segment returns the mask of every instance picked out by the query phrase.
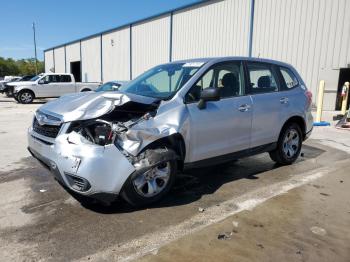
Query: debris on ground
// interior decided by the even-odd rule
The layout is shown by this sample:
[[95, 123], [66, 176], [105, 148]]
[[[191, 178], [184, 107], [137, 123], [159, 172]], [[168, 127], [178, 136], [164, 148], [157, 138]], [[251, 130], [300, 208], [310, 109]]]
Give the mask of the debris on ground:
[[337, 129], [341, 129], [350, 130], [350, 109], [338, 122], [335, 126]]
[[302, 157], [304, 157], [304, 152], [303, 152], [299, 155]]
[[262, 244], [258, 243], [257, 245], [256, 243], [257, 247], [258, 247], [262, 249], [264, 249], [264, 246]]
[[218, 239], [221, 240], [227, 240], [231, 239], [231, 237], [233, 233], [231, 232], [226, 232], [222, 234], [220, 234], [218, 235]]
[[40, 189], [39, 191], [42, 193], [46, 192], [48, 190], [44, 189]]
[[238, 224], [240, 224], [236, 221], [232, 221], [232, 223], [234, 227], [238, 227]]
[[203, 212], [205, 211], [205, 208], [200, 207], [199, 206], [198, 211], [202, 213]]
[[258, 227], [263, 228], [265, 226], [262, 224], [254, 224], [254, 227]]
[[314, 226], [310, 228], [311, 232], [317, 235], [323, 236], [327, 234], [326, 230], [320, 227]]
[[320, 194], [324, 196], [331, 196], [329, 194], [321, 192]]

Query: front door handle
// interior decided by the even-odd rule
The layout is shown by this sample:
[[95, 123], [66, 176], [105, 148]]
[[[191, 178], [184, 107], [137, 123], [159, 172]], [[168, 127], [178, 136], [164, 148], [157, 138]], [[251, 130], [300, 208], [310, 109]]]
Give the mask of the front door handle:
[[250, 105], [246, 104], [243, 104], [239, 106], [238, 109], [239, 111], [244, 112], [248, 111], [250, 109]]
[[287, 97], [284, 97], [280, 99], [280, 103], [283, 104], [287, 104], [289, 100]]

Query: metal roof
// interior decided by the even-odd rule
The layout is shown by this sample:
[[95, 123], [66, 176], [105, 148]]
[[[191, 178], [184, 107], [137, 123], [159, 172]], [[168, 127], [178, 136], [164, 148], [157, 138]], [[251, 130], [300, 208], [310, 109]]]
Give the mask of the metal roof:
[[88, 39], [108, 33], [127, 27], [131, 26], [134, 24], [140, 23], [149, 20], [168, 14], [170, 14], [174, 12], [181, 11], [188, 8], [205, 4], [212, 2], [223, 1], [221, 0], [200, 0], [202, 1], [192, 3], [178, 7], [178, 8], [173, 9], [163, 12], [154, 15], [149, 17], [144, 18], [131, 22], [103, 31], [77, 39], [58, 45], [45, 49], [44, 52], [58, 48], [75, 43]]

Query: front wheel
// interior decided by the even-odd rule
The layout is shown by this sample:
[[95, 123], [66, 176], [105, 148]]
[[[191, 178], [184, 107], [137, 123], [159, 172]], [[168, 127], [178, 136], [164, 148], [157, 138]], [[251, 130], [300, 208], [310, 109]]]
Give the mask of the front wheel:
[[23, 104], [28, 104], [33, 102], [34, 98], [34, 93], [32, 91], [26, 90], [22, 90], [24, 91], [20, 91], [17, 98], [18, 98], [18, 101]]
[[176, 155], [174, 151], [170, 149], [157, 149], [146, 151], [138, 162], [134, 164], [136, 170], [125, 183], [121, 195], [128, 203], [134, 206], [146, 206], [158, 201], [169, 192], [170, 189], [174, 182], [177, 171], [177, 166]]
[[300, 153], [302, 144], [302, 133], [300, 128], [298, 124], [294, 123], [291, 123], [286, 126], [282, 130], [277, 144], [277, 148], [273, 151], [269, 152], [271, 159], [277, 163], [283, 165], [287, 165], [291, 164], [296, 161]]

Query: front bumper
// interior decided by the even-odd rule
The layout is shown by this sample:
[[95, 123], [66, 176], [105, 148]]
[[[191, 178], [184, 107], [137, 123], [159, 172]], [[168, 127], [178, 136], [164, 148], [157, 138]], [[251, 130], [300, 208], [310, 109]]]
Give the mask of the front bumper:
[[91, 197], [105, 195], [112, 195], [117, 196], [128, 177], [135, 171], [134, 167], [120, 151], [113, 144], [102, 146], [91, 144], [83, 139], [78, 133], [60, 134], [53, 140], [49, 140], [33, 131], [30, 127], [28, 130], [28, 149], [33, 156], [37, 159], [54, 174], [55, 178], [63, 185], [69, 189], [79, 194]]

